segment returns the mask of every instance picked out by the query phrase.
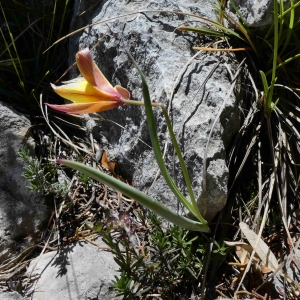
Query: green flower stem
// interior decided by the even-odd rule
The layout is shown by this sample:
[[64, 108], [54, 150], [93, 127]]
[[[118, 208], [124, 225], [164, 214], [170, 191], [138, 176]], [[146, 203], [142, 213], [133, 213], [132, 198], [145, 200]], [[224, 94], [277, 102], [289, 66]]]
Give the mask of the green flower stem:
[[[205, 224], [206, 220], [202, 217], [199, 211], [197, 203], [195, 199], [194, 193], [192, 187], [189, 175], [178, 143], [172, 127], [171, 123], [167, 110], [163, 104], [161, 103], [151, 103], [152, 106], [156, 106], [161, 107], [162, 110], [164, 115], [171, 139], [177, 155], [182, 171], [191, 200], [193, 208], [193, 213], [199, 220], [200, 221]], [[129, 100], [123, 100], [124, 103], [128, 104], [139, 105], [141, 106], [145, 104], [145, 103], [141, 101]]]
[[103, 183], [112, 188], [113, 188], [130, 197], [142, 205], [164, 218], [168, 221], [183, 228], [190, 230], [204, 232], [210, 232], [210, 228], [208, 227], [207, 223], [203, 224], [199, 222], [181, 216], [170, 209], [161, 203], [155, 200], [149, 196], [144, 193], [121, 181], [98, 170], [81, 163], [73, 161], [58, 159], [56, 162], [74, 169], [79, 171], [92, 178]]

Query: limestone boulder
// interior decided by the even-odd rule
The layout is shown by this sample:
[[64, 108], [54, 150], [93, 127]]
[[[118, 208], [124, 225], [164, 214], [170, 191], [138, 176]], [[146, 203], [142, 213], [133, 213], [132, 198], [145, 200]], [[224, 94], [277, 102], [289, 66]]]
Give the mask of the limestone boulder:
[[42, 196], [32, 191], [27, 188], [28, 182], [21, 175], [23, 171], [23, 165], [18, 159], [18, 152], [20, 148], [33, 150], [33, 141], [28, 134], [31, 125], [29, 119], [19, 113], [6, 105], [0, 102], [0, 192], [0, 263], [12, 255], [33, 244], [39, 242], [40, 234], [40, 226], [47, 216], [47, 209]]
[[[39, 278], [33, 284], [27, 292], [27, 294], [32, 294], [32, 300], [39, 300], [68, 299], [79, 300], [86, 300], [91, 299], [96, 300], [115, 299], [113, 294], [109, 289], [111, 282], [117, 274], [118, 267], [113, 258], [113, 254], [109, 251], [100, 250], [97, 246], [83, 241], [80, 241], [75, 243], [63, 246], [58, 252], [54, 251], [45, 254], [31, 262], [27, 271], [27, 275], [32, 277]], [[106, 247], [99, 238], [97, 241], [101, 247]]]

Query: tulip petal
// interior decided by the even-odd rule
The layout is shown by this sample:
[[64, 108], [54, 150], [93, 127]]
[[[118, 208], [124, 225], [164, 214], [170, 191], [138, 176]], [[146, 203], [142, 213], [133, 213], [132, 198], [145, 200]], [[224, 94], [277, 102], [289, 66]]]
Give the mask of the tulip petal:
[[81, 81], [79, 81], [75, 83], [64, 85], [58, 87], [52, 84], [51, 85], [53, 89], [57, 94], [66, 99], [78, 103], [86, 103], [99, 101], [106, 100], [112, 100], [117, 101], [119, 100], [121, 96], [115, 97], [109, 94], [103, 92], [96, 89], [89, 83], [85, 80], [84, 79]]
[[88, 48], [86, 48], [77, 53], [76, 56], [77, 65], [82, 75], [87, 81], [88, 82], [97, 89], [117, 98], [118, 97], [120, 97], [120, 95], [112, 86], [99, 69], [92, 59], [90, 52]]
[[120, 106], [118, 105], [122, 105], [122, 101], [100, 101], [102, 102], [86, 103], [67, 104], [65, 105], [54, 105], [46, 103], [45, 104], [51, 108], [56, 110], [70, 114], [76, 114], [93, 113], [105, 111]]
[[115, 88], [119, 93], [122, 97], [122, 98], [127, 100], [130, 99], [130, 94], [128, 90], [119, 85], [116, 85]]

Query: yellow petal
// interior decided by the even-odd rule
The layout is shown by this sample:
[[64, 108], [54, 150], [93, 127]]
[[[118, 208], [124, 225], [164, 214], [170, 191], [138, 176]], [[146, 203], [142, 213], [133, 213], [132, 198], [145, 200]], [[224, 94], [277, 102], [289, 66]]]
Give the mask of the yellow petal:
[[113, 100], [118, 101], [121, 97], [118, 92], [118, 98], [113, 95], [105, 93], [96, 89], [89, 83], [86, 80], [82, 79], [84, 80], [74, 83], [76, 84], [71, 84], [63, 85], [58, 87], [52, 84], [51, 85], [55, 92], [59, 95], [64, 98], [72, 101], [76, 103], [87, 103], [100, 101], [107, 100]]
[[70, 114], [76, 114], [93, 113], [105, 111], [116, 107], [123, 104], [122, 103], [121, 101], [100, 101], [102, 102], [86, 103], [81, 103], [61, 105], [54, 105], [46, 103], [46, 105], [53, 109]]
[[99, 69], [95, 63], [92, 59], [90, 52], [88, 48], [83, 49], [85, 50], [79, 51], [76, 55], [76, 57], [77, 65], [80, 71], [82, 76], [93, 86], [100, 91], [104, 92], [111, 95], [115, 97], [120, 97], [120, 95], [112, 86]]

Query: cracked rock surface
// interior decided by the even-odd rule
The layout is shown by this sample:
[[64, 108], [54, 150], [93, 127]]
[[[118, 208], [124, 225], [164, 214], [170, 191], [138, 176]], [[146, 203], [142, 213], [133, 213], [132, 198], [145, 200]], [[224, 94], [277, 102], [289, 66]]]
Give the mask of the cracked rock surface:
[[[235, 66], [231, 55], [203, 52], [193, 58], [196, 53], [192, 48], [200, 43], [207, 46], [211, 45], [211, 39], [201, 41], [195, 34], [181, 32], [175, 29], [181, 25], [199, 25], [199, 19], [178, 14], [163, 12], [147, 12], [131, 14], [138, 11], [153, 10], [169, 10], [189, 13], [215, 20], [215, 14], [211, 4], [216, 1], [173, 1], [169, 0], [159, 1], [123, 1], [117, 0], [105, 1], [89, 10], [87, 2], [76, 0], [72, 30], [119, 15], [132, 14], [126, 17], [120, 17], [109, 22], [92, 26], [72, 36], [70, 42], [70, 64], [74, 62], [76, 52], [86, 47], [91, 48], [99, 42], [92, 55], [102, 72], [113, 85], [119, 84], [131, 91], [131, 99], [142, 100], [141, 79], [130, 61], [124, 49], [128, 49], [143, 71], [148, 83], [152, 101], [164, 103], [169, 110], [175, 133], [178, 138], [190, 175], [196, 198], [203, 194], [203, 159], [208, 137], [217, 114], [225, 99], [228, 99], [213, 129], [207, 153], [207, 197], [206, 209], [201, 203], [200, 208], [206, 213], [205, 217], [210, 220], [226, 203], [228, 174], [225, 149], [238, 128], [239, 119], [237, 99], [234, 93], [228, 96], [228, 92], [231, 86], [231, 73], [235, 74]], [[101, 116], [114, 122], [98, 121], [86, 118], [86, 124], [89, 132], [92, 132], [100, 147], [108, 152], [110, 158], [117, 161], [120, 172], [138, 188], [148, 193], [156, 199], [176, 210], [177, 201], [160, 175], [155, 182], [158, 169], [150, 143], [149, 135], [143, 107], [131, 106], [124, 106], [101, 114]], [[159, 108], [154, 108], [161, 148], [165, 153], [165, 161], [168, 169], [182, 191], [187, 194], [185, 184], [168, 136], [164, 118]], [[74, 67], [71, 79], [80, 74]]]

